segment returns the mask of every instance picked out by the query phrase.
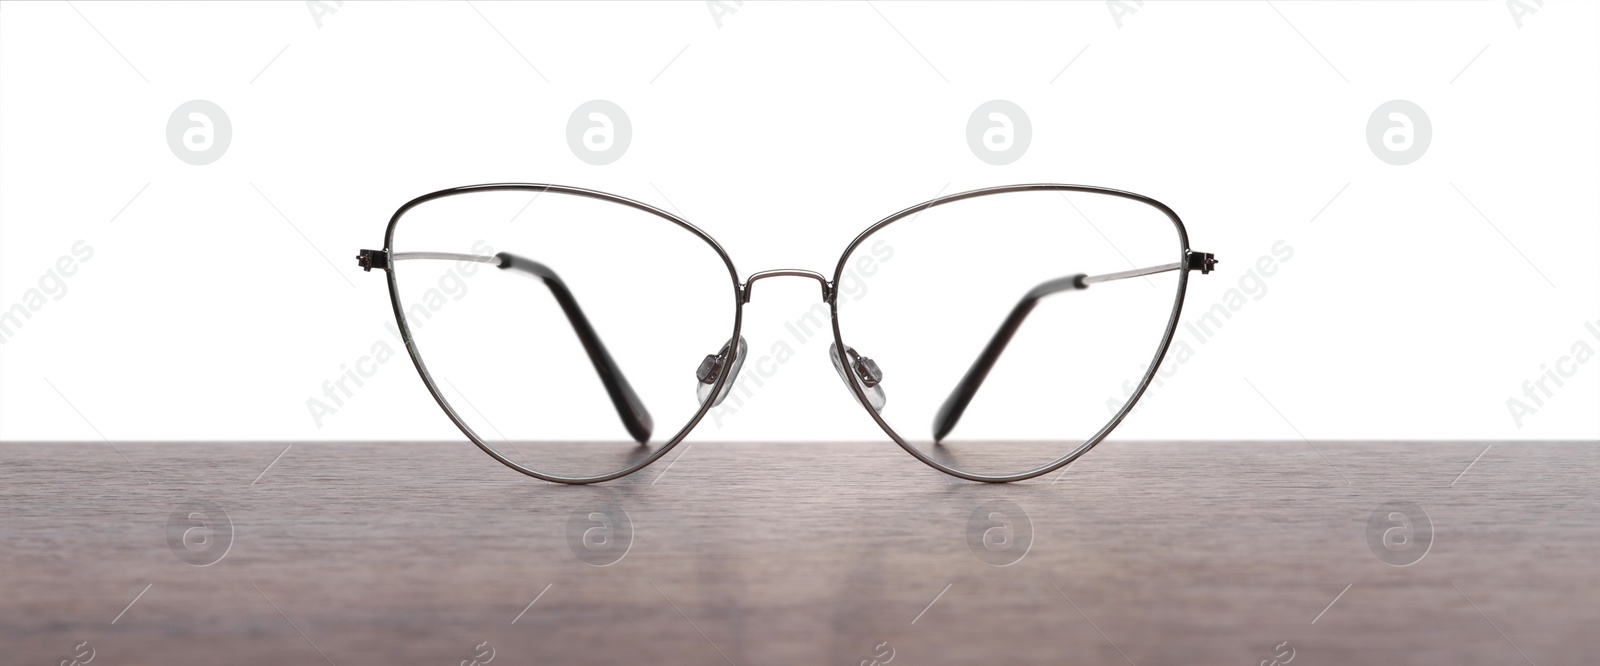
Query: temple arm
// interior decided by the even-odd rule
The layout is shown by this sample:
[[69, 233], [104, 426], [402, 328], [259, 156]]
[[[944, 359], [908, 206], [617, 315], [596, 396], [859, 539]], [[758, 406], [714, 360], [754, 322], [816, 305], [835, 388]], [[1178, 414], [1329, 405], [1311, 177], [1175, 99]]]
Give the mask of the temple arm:
[[1043, 297], [1060, 292], [1085, 289], [1094, 284], [1137, 277], [1187, 268], [1205, 273], [1211, 272], [1216, 261], [1211, 254], [1190, 252], [1185, 261], [1094, 276], [1079, 274], [1047, 281], [1031, 289], [1014, 307], [964, 376], [938, 410], [933, 423], [933, 438], [935, 442], [943, 440], [955, 426], [1000, 356], [1027, 316]]
[[539, 279], [548, 288], [559, 304], [589, 357], [625, 427], [634, 440], [643, 443], [649, 440], [653, 427], [652, 418], [595, 331], [570, 290], [557, 274], [546, 265], [523, 257], [503, 252], [493, 256], [435, 252], [392, 253], [377, 261], [371, 257], [363, 258], [363, 267], [387, 268], [389, 261], [413, 259], [435, 259], [469, 261], [493, 264], [500, 268], [529, 274]]

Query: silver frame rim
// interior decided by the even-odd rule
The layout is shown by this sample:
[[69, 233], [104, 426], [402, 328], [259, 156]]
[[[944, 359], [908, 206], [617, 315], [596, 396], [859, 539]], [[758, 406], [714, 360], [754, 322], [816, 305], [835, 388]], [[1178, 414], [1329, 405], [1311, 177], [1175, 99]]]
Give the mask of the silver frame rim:
[[[449, 404], [429, 373], [414, 342], [400, 301], [395, 270], [391, 267], [386, 273], [391, 304], [409, 356], [433, 398], [457, 427], [480, 449], [499, 462], [521, 473], [550, 482], [580, 485], [607, 481], [631, 474], [653, 463], [681, 443], [712, 407], [711, 401], [706, 401], [687, 423], [666, 443], [649, 455], [630, 465], [612, 472], [590, 476], [571, 477], [544, 473], [510, 459], [486, 444]], [[393, 242], [396, 226], [405, 214], [419, 205], [436, 199], [482, 191], [533, 191], [571, 195], [615, 203], [653, 214], [687, 230], [708, 244], [722, 260], [729, 273], [735, 310], [731, 340], [739, 339], [742, 323], [741, 286], [732, 260], [716, 240], [694, 225], [672, 213], [639, 201], [603, 192], [581, 188], [549, 184], [521, 183], [494, 183], [449, 188], [422, 195], [405, 203], [392, 215], [385, 232], [384, 251], [394, 255]], [[714, 395], [729, 380], [727, 363], [712, 388]]]
[[[1045, 183], [1034, 183], [982, 188], [946, 195], [906, 208], [879, 221], [862, 232], [845, 247], [833, 274], [833, 284], [838, 284], [853, 252], [868, 238], [888, 225], [934, 207], [967, 199], [1006, 193], [1032, 191], [1082, 192], [1120, 197], [1149, 205], [1163, 213], [1173, 222], [1179, 237], [1179, 261], [1183, 263], [1173, 306], [1168, 323], [1144, 377], [1124, 405], [1099, 431], [1072, 450], [1055, 460], [1030, 470], [1010, 475], [976, 474], [956, 469], [934, 460], [906, 442], [879, 413], [867, 407], [866, 396], [854, 382], [846, 383], [868, 414], [896, 444], [918, 460], [946, 474], [971, 481], [991, 483], [1005, 483], [1030, 479], [1062, 468], [1076, 460], [1104, 440], [1131, 411], [1152, 381], [1171, 344], [1186, 296], [1189, 268], [1185, 259], [1190, 251], [1189, 240], [1181, 218], [1169, 207], [1155, 199], [1132, 192], [1095, 186]], [[845, 347], [839, 323], [837, 297], [829, 300], [835, 345], [840, 354]]]

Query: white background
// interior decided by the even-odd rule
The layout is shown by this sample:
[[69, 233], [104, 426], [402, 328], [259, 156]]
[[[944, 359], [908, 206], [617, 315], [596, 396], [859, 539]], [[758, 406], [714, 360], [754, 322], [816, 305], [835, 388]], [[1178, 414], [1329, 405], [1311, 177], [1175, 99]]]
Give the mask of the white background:
[[[1219, 301], [1280, 240], [1295, 256], [1184, 364], [1174, 365], [1115, 436], [1194, 439], [1517, 439], [1600, 438], [1600, 360], [1582, 364], [1533, 412], [1514, 420], [1506, 403], [1561, 359], [1580, 341], [1599, 351], [1600, 250], [1600, 4], [1551, 1], [1517, 21], [1503, 1], [1386, 3], [1145, 3], [1117, 19], [1106, 3], [747, 3], [716, 19], [706, 4], [333, 3], [319, 22], [305, 3], [6, 3], [0, 7], [0, 308], [12, 309], [80, 239], [94, 255], [0, 347], [0, 440], [460, 439], [403, 356], [386, 364], [319, 427], [306, 404], [382, 338], [392, 318], [382, 278], [355, 267], [356, 249], [381, 246], [384, 223], [399, 204], [426, 191], [486, 181], [554, 182], [613, 192], [677, 211], [721, 241], [742, 274], [787, 266], [829, 272], [847, 241], [875, 220], [940, 193], [1018, 182], [1086, 183], [1130, 190], [1160, 198], [1184, 216], [1195, 248], [1221, 257], [1219, 272], [1191, 280], [1187, 320]], [[736, 414], [697, 429], [702, 439], [885, 439], [840, 388], [820, 339], [805, 346]], [[626, 155], [606, 167], [580, 162], [565, 144], [568, 114], [588, 99], [612, 100], [629, 114], [635, 134]], [[1006, 167], [982, 163], [966, 146], [967, 116], [988, 99], [1012, 100], [1029, 114], [1034, 132], [1027, 154]], [[232, 143], [218, 162], [198, 167], [177, 160], [165, 141], [168, 115], [193, 98], [216, 102], [232, 120]], [[1422, 159], [1401, 167], [1380, 161], [1366, 143], [1367, 117], [1389, 99], [1411, 100], [1427, 112], [1434, 136]], [[817, 298], [810, 281], [771, 280], [746, 310], [746, 338], [763, 350]]]

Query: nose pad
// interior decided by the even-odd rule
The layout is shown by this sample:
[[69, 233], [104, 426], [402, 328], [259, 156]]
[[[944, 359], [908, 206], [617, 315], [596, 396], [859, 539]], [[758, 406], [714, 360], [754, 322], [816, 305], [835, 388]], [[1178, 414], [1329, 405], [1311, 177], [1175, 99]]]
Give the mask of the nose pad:
[[[852, 348], [846, 345], [844, 356], [850, 367], [847, 371], [836, 344], [830, 344], [829, 356], [836, 371], [848, 390], [852, 381], [860, 388], [867, 398], [867, 403], [874, 411], [881, 412], [886, 404], [886, 396], [881, 384], [883, 377], [881, 370], [872, 359], [860, 355]], [[850, 390], [851, 398], [856, 398], [855, 392]]]
[[734, 385], [747, 354], [748, 346], [744, 338], [740, 335], [737, 346], [730, 360], [729, 345], [725, 344], [716, 355], [707, 355], [700, 364], [695, 373], [697, 380], [696, 391], [699, 402], [703, 406], [711, 397], [712, 389], [724, 366], [731, 362], [730, 372], [720, 391], [715, 395], [713, 406], [719, 405], [726, 397]]

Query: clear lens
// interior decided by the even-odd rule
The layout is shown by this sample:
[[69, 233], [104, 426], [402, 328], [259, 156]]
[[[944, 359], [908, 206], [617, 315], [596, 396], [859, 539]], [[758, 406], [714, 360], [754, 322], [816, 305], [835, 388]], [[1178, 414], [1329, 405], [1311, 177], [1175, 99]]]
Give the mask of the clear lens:
[[415, 351], [448, 409], [483, 443], [509, 461], [548, 476], [582, 479], [632, 469], [673, 439], [701, 412], [696, 373], [704, 358], [727, 345], [735, 325], [731, 267], [705, 238], [667, 218], [614, 201], [534, 188], [514, 190], [477, 190], [426, 201], [404, 213], [394, 232], [391, 265]]
[[[1096, 276], [1181, 262], [1183, 249], [1177, 225], [1160, 209], [1140, 201], [1102, 193], [1052, 189], [992, 193], [943, 203], [891, 222], [862, 241], [845, 260], [841, 282], [859, 281], [852, 298], [841, 285], [839, 324], [843, 343], [875, 362], [884, 401], [878, 414], [903, 441], [946, 467], [975, 475], [1010, 476], [1032, 471], [1074, 453], [1110, 424], [1142, 381], [1166, 331], [1180, 287], [1179, 270], [1086, 284], [1073, 280], [1074, 275]], [[1000, 351], [982, 381], [964, 383], [975, 390], [962, 409], [961, 385], [990, 347]], [[1003, 333], [1008, 317], [1016, 327], [1008, 342]], [[949, 429], [936, 443], [935, 430]]]

